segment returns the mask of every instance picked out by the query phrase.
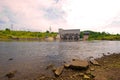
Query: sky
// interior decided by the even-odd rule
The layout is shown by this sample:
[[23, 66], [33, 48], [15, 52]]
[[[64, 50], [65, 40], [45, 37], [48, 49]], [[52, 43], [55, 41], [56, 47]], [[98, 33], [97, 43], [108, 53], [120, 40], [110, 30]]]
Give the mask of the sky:
[[16, 30], [20, 30], [39, 31], [44, 31], [49, 30], [50, 26], [52, 30], [53, 31], [57, 32], [59, 28], [68, 29], [80, 29], [81, 31], [85, 30], [89, 30], [102, 32], [104, 31], [110, 33], [120, 33], [120, 1], [118, 0], [0, 0], [0, 29], [10, 28], [11, 29]]

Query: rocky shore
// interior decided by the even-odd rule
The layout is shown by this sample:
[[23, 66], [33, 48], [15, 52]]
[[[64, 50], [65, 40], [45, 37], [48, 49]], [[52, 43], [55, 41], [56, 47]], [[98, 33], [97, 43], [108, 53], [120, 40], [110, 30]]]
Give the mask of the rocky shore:
[[[48, 65], [46, 68], [46, 70], [50, 70], [53, 71], [54, 75], [55, 76], [48, 76], [43, 74], [37, 75], [39, 76], [33, 79], [30, 80], [119, 80], [120, 78], [120, 53], [114, 53], [110, 55], [105, 55], [101, 58], [93, 59], [95, 58], [91, 57], [87, 60], [73, 59], [72, 58], [71, 62], [66, 62], [62, 65], [58, 67], [54, 67], [56, 66], [53, 64]], [[17, 71], [12, 71], [14, 72], [10, 72], [4, 76], [9, 78], [7, 79], [14, 80], [14, 77], [16, 73], [17, 75]], [[26, 80], [28, 80], [27, 78]]]
[[[85, 63], [81, 65], [81, 64], [78, 59], [77, 62], [74, 58], [72, 61], [71, 67], [70, 64], [66, 64], [65, 62], [64, 68], [65, 66], [64, 70], [62, 66], [60, 71], [59, 71], [60, 66], [58, 69], [58, 73], [60, 72], [60, 75], [59, 73], [57, 77], [53, 76], [55, 77], [50, 77], [43, 75], [38, 76], [35, 80], [119, 80], [120, 78], [120, 53], [116, 54], [116, 53], [111, 54], [113, 55], [105, 55], [101, 58], [95, 59], [96, 60], [91, 59], [91, 61], [88, 61], [88, 64], [85, 60], [84, 62]], [[55, 74], [57, 74], [56, 72]]]

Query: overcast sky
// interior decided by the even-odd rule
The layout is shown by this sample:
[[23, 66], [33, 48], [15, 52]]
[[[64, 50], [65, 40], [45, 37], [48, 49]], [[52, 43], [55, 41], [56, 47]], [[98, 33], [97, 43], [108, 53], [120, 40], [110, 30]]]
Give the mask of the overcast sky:
[[52, 31], [58, 31], [58, 28], [69, 29], [81, 29], [82, 31], [84, 30], [103, 31], [111, 33], [120, 33], [120, 0], [0, 0], [0, 29], [11, 28], [9, 29], [22, 30], [43, 31], [49, 30], [49, 28], [51, 25]]

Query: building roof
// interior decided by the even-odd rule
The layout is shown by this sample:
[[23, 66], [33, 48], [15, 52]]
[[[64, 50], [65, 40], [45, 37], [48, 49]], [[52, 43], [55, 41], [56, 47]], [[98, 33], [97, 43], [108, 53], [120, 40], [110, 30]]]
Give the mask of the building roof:
[[65, 29], [59, 29], [59, 33], [62, 34], [71, 33], [75, 33], [80, 34], [80, 29], [69, 29], [63, 30]]

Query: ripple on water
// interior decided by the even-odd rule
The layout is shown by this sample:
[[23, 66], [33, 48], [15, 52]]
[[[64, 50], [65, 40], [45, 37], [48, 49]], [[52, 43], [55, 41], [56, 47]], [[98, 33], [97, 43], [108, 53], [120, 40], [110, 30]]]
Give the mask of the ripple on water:
[[[23, 79], [21, 78], [25, 77], [23, 78], [28, 78], [29, 76], [33, 77], [37, 74], [46, 73], [50, 74], [50, 72], [47, 72], [45, 69], [48, 64], [54, 64], [57, 66], [61, 65], [64, 61], [69, 61], [73, 58], [78, 58], [85, 59], [91, 56], [95, 57], [96, 58], [103, 56], [103, 53], [109, 53], [107, 52], [114, 53], [114, 52], [116, 53], [120, 52], [120, 41], [82, 41], [78, 42], [0, 42], [0, 80], [2, 76], [11, 70], [16, 70], [18, 71], [17, 78]], [[13, 60], [9, 61], [10, 58], [13, 58]], [[30, 74], [35, 74], [33, 75]], [[2, 80], [4, 80], [3, 78]]]

